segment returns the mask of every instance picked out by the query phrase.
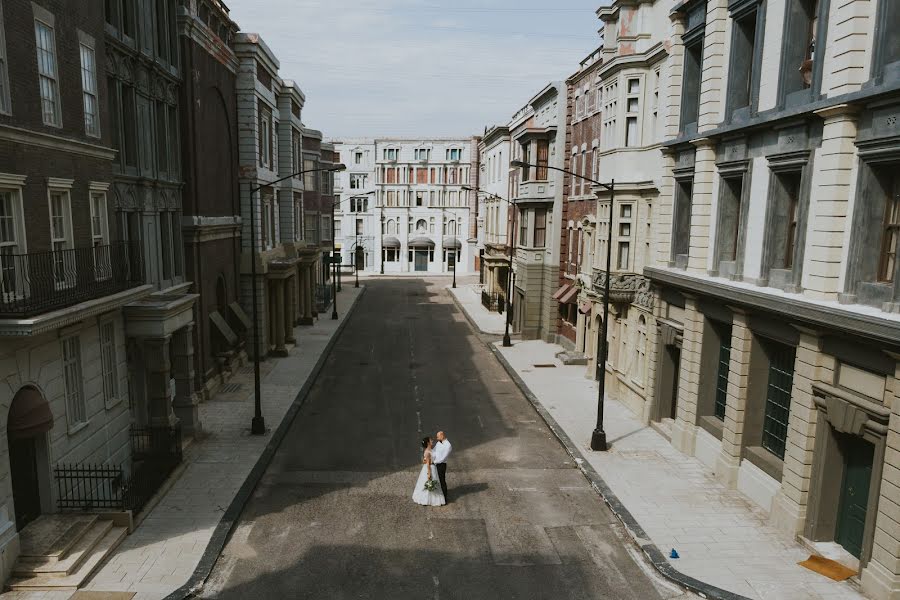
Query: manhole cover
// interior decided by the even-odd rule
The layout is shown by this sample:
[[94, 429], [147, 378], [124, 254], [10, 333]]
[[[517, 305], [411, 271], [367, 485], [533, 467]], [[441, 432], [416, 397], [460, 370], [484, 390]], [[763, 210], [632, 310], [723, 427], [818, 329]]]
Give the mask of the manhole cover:
[[223, 393], [234, 393], [238, 392], [242, 389], [243, 385], [239, 383], [229, 383], [224, 385], [219, 389]]

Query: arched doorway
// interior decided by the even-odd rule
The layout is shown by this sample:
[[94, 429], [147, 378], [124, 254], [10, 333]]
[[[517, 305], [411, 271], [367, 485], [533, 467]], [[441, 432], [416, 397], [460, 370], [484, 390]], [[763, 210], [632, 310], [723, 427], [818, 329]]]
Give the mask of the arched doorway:
[[355, 250], [355, 260], [354, 264], [357, 271], [361, 271], [364, 267], [365, 263], [365, 251], [363, 247], [359, 246]]
[[48, 403], [36, 387], [27, 386], [20, 389], [14, 397], [8, 414], [7, 433], [10, 469], [17, 530], [21, 531], [25, 526], [39, 517], [49, 499], [49, 475], [46, 468], [47, 455], [46, 434], [53, 426], [53, 416]]

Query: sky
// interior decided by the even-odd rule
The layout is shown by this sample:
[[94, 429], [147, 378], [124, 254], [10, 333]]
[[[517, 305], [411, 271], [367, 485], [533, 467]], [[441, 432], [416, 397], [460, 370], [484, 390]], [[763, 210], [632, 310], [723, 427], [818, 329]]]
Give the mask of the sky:
[[477, 135], [490, 125], [504, 123], [549, 81], [562, 80], [576, 71], [580, 61], [598, 47], [600, 22], [594, 12], [605, 1], [601, 0], [225, 0], [242, 32], [258, 33], [280, 61], [280, 77], [295, 80], [307, 96], [302, 118], [306, 126], [322, 130], [326, 138], [397, 136], [425, 137]]

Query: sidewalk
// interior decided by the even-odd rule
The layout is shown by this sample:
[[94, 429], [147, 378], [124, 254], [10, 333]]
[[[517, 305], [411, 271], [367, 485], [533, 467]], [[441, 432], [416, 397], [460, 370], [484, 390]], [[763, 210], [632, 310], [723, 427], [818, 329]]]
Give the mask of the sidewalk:
[[[348, 317], [364, 289], [356, 289], [350, 284], [338, 296], [339, 320], [330, 320], [330, 308], [314, 326], [295, 328], [298, 344], [288, 357], [267, 360], [262, 365], [262, 409], [268, 431], [264, 436], [250, 436], [249, 427], [254, 411], [252, 362], [245, 366], [224, 391], [208, 402], [199, 405], [204, 435], [186, 448], [183, 468], [170, 488], [84, 589], [88, 591], [135, 592], [134, 600], [160, 600], [188, 582], [202, 558], [220, 521], [270, 442], [289, 409], [325, 358], [342, 325]], [[2, 600], [69, 599], [73, 592], [30, 592], [26, 594], [9, 592], [0, 596]]]
[[502, 314], [487, 310], [481, 303], [481, 286], [476, 283], [462, 283], [458, 281], [456, 290], [447, 285], [449, 292], [463, 308], [464, 312], [482, 333], [504, 335], [506, 314]]
[[[584, 367], [562, 365], [555, 357], [562, 347], [540, 341], [516, 341], [511, 349], [495, 344], [494, 349], [521, 380], [533, 396], [532, 400], [556, 422], [559, 437], [568, 437], [577, 461], [586, 460], [647, 536], [666, 558], [674, 547], [681, 558], [668, 561], [674, 569], [701, 582], [755, 600], [851, 600], [864, 598], [851, 583], [836, 582], [797, 565], [811, 553], [767, 524], [766, 515], [741, 494], [718, 483], [706, 467], [697, 460], [679, 452], [655, 430], [642, 424], [628, 409], [614, 400], [606, 402], [604, 427], [611, 449], [606, 452], [592, 452], [588, 446], [596, 420], [597, 383], [584, 378]], [[551, 363], [556, 368], [534, 368]]]

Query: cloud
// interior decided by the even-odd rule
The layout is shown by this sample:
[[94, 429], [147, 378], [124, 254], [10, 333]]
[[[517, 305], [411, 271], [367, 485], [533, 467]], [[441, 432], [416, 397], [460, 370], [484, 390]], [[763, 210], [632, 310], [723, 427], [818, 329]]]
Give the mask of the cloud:
[[296, 80], [308, 97], [303, 121], [332, 137], [391, 135], [469, 135], [480, 132], [484, 126], [505, 121], [548, 81], [563, 79], [577, 68], [578, 61], [599, 44], [594, 2], [586, 0], [567, 0], [571, 8], [550, 9], [535, 0], [489, 0], [476, 4], [447, 3], [452, 0], [383, 0], [375, 3], [365, 0], [308, 1], [268, 0], [259, 11], [259, 1], [231, 0], [232, 15], [243, 31], [259, 33], [281, 62], [281, 77]]

